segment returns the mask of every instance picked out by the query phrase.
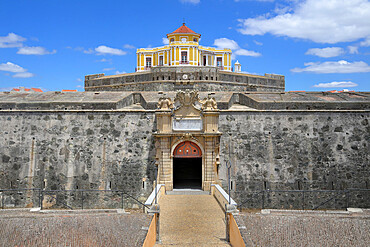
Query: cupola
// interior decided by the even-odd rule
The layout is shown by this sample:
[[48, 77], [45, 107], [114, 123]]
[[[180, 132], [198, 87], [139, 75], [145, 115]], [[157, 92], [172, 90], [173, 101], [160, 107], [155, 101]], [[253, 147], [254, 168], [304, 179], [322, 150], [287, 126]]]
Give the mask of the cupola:
[[199, 43], [199, 38], [200, 40], [201, 35], [195, 32], [186, 26], [184, 22], [183, 25], [174, 31], [174, 32], [167, 34], [167, 38], [168, 38], [170, 44], [176, 42], [184, 43], [189, 42], [194, 42]]

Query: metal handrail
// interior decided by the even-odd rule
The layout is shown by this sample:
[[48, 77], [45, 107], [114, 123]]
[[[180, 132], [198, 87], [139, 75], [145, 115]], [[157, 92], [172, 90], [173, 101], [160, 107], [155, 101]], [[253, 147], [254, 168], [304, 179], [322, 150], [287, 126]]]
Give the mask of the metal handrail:
[[262, 207], [260, 208], [264, 208], [265, 193], [302, 193], [302, 209], [304, 209], [305, 199], [305, 193], [336, 193], [336, 194], [325, 201], [316, 206], [313, 207], [312, 210], [315, 210], [333, 200], [337, 198], [341, 195], [346, 194], [347, 196], [347, 207], [348, 205], [348, 199], [349, 193], [354, 192], [358, 192], [365, 191], [369, 193], [370, 189], [350, 188], [351, 189], [341, 190], [270, 190], [270, 189], [258, 191], [254, 191], [250, 192], [252, 193], [250, 197], [246, 200], [239, 204], [238, 203], [238, 208], [241, 209], [243, 205], [244, 205], [251, 200], [257, 196], [262, 193]]
[[[132, 199], [142, 206], [148, 208], [149, 210], [149, 207], [130, 194], [124, 191], [120, 190], [106, 190], [90, 189], [86, 189], [66, 190], [43, 190], [40, 188], [22, 188], [18, 189], [0, 189], [0, 192], [12, 192], [33, 191], [38, 191], [39, 193], [39, 205], [42, 209], [42, 199], [45, 193], [49, 196], [51, 196], [57, 201], [58, 201], [56, 197], [52, 195], [50, 195], [51, 193], [60, 192], [74, 192], [76, 193], [81, 192], [82, 196], [82, 210], [83, 208], [83, 193], [86, 192], [115, 192], [122, 195], [126, 195], [128, 197]], [[61, 202], [63, 205], [71, 209], [73, 208], [63, 202]], [[2, 201], [2, 207], [4, 207], [4, 203]], [[123, 199], [122, 201], [122, 206], [123, 204]]]

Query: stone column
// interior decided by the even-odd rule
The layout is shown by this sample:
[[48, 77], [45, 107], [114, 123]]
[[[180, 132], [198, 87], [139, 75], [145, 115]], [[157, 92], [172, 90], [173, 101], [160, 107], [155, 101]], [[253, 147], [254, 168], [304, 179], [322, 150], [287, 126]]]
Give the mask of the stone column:
[[171, 141], [172, 123], [171, 110], [173, 106], [171, 99], [165, 97], [161, 97], [158, 103], [158, 110], [156, 111], [157, 125], [157, 136], [159, 144], [159, 150], [157, 150], [157, 158], [159, 165], [158, 173], [158, 177], [159, 183], [165, 184], [167, 190], [172, 190], [172, 175], [171, 148]]
[[203, 101], [203, 127], [205, 138], [204, 148], [205, 152], [204, 167], [204, 177], [203, 190], [210, 190], [210, 185], [217, 182], [217, 175], [215, 170], [216, 162], [217, 155], [216, 150], [217, 139], [220, 134], [218, 130], [219, 111], [216, 104], [215, 100], [209, 97]]
[[172, 190], [172, 167], [171, 156], [170, 137], [161, 137], [160, 140], [160, 148], [161, 150], [159, 160], [159, 183], [165, 184], [166, 190]]
[[205, 150], [204, 167], [204, 178], [203, 189], [206, 190], [210, 190], [210, 186], [214, 179], [213, 165], [214, 163], [214, 150], [213, 137], [206, 137], [205, 139], [204, 152]]

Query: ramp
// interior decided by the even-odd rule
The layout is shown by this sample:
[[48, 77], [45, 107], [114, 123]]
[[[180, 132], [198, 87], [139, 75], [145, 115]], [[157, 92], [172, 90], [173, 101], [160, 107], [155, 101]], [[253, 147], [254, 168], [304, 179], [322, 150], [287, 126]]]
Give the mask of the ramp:
[[216, 247], [227, 246], [231, 246], [226, 242], [225, 223], [225, 215], [215, 198], [211, 195], [193, 193], [189, 195], [183, 192], [170, 195], [162, 195], [160, 202], [161, 211], [160, 216], [160, 231], [161, 243], [155, 246], [212, 246]]

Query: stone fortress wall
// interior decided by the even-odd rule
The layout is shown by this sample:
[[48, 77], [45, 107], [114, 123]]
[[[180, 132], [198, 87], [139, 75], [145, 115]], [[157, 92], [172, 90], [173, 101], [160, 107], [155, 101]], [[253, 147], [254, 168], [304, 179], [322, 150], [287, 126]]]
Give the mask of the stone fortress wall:
[[[224, 164], [229, 159], [232, 163], [233, 196], [240, 202], [250, 199], [249, 207], [261, 207], [261, 194], [252, 199], [250, 191], [268, 190], [344, 190], [352, 188], [369, 189], [370, 185], [370, 151], [369, 141], [370, 133], [370, 112], [334, 112], [324, 111], [320, 112], [300, 111], [277, 112], [271, 111], [264, 112], [228, 112], [220, 115], [220, 131], [225, 133], [221, 139], [221, 163]], [[275, 193], [270, 193], [269, 198], [266, 198], [265, 207], [280, 208], [301, 208], [302, 193], [291, 193], [287, 195]], [[328, 192], [329, 193], [314, 194], [306, 193], [305, 208], [311, 208], [336, 194]], [[369, 207], [370, 195], [366, 192], [352, 195], [350, 205], [367, 208]], [[333, 201], [325, 206], [336, 208], [346, 208], [346, 198], [344, 194], [337, 200]], [[227, 168], [222, 167], [224, 175]]]
[[[0, 121], [2, 133], [0, 141], [0, 188], [40, 188], [49, 190], [64, 189], [113, 189], [123, 190], [142, 200], [148, 196], [153, 187], [155, 146], [153, 133], [156, 131], [155, 104], [158, 100], [158, 93], [118, 93], [102, 92], [98, 94], [91, 92], [75, 94], [79, 102], [71, 102], [73, 95], [50, 93], [50, 99], [45, 94], [15, 93], [1, 93], [0, 98]], [[227, 174], [224, 161], [229, 160], [233, 163], [231, 178], [233, 182], [232, 195], [236, 201], [241, 202], [249, 196], [251, 192], [263, 189], [343, 189], [354, 188], [369, 189], [370, 170], [369, 165], [370, 102], [368, 93], [348, 93], [324, 95], [322, 93], [305, 95], [310, 100], [304, 103], [305, 94], [297, 93], [273, 94], [252, 94], [216, 93], [215, 97], [220, 107], [220, 117], [219, 128], [222, 133], [220, 147], [220, 164], [219, 173], [220, 183], [226, 188]], [[37, 198], [18, 194], [9, 195], [5, 193], [1, 195], [5, 205], [25, 206], [37, 203]], [[300, 208], [299, 200], [290, 197], [285, 200], [268, 198], [271, 207]], [[94, 193], [86, 196], [85, 204], [93, 207], [99, 200], [99, 205], [111, 206], [120, 199], [105, 200]], [[351, 198], [351, 202], [359, 207], [369, 207], [369, 195], [359, 194]], [[331, 104], [312, 100], [312, 96], [347, 99]], [[351, 103], [362, 104], [362, 110], [351, 109], [350, 99], [363, 99]], [[78, 206], [81, 201], [60, 197], [72, 206]], [[275, 97], [283, 98], [279, 109], [274, 108]], [[306, 197], [307, 203], [320, 199], [314, 197]], [[303, 98], [296, 102], [286, 100], [299, 96]], [[260, 206], [260, 197], [256, 197], [253, 205]], [[343, 199], [335, 207], [343, 207]], [[127, 201], [127, 207], [133, 206], [132, 202]], [[12, 103], [12, 97], [20, 104]], [[103, 99], [108, 95], [110, 99]], [[47, 107], [41, 108], [44, 103]], [[94, 105], [94, 111], [90, 105]]]
[[283, 92], [285, 89], [285, 77], [281, 75], [267, 74], [263, 76], [223, 71], [216, 67], [188, 66], [184, 67], [155, 67], [148, 71], [110, 76], [106, 76], [102, 74], [89, 75], [85, 77], [85, 91], [173, 91], [183, 89], [192, 89], [200, 91], [240, 91], [238, 92], [248, 91]]
[[[16, 112], [0, 113], [2, 132], [0, 151], [0, 188], [40, 188], [48, 190], [98, 189], [117, 190], [122, 190], [144, 201], [152, 189], [153, 174], [151, 162], [154, 155], [154, 141], [152, 135], [154, 124], [154, 114], [139, 112], [111, 112], [107, 111], [97, 112], [40, 112]], [[5, 205], [38, 203], [36, 197], [27, 200], [14, 196], [5, 198]], [[99, 197], [97, 193], [85, 193], [85, 207], [96, 202]], [[115, 200], [101, 201], [101, 206], [113, 204]], [[80, 206], [80, 200], [76, 199], [76, 203], [70, 202], [70, 206]]]

